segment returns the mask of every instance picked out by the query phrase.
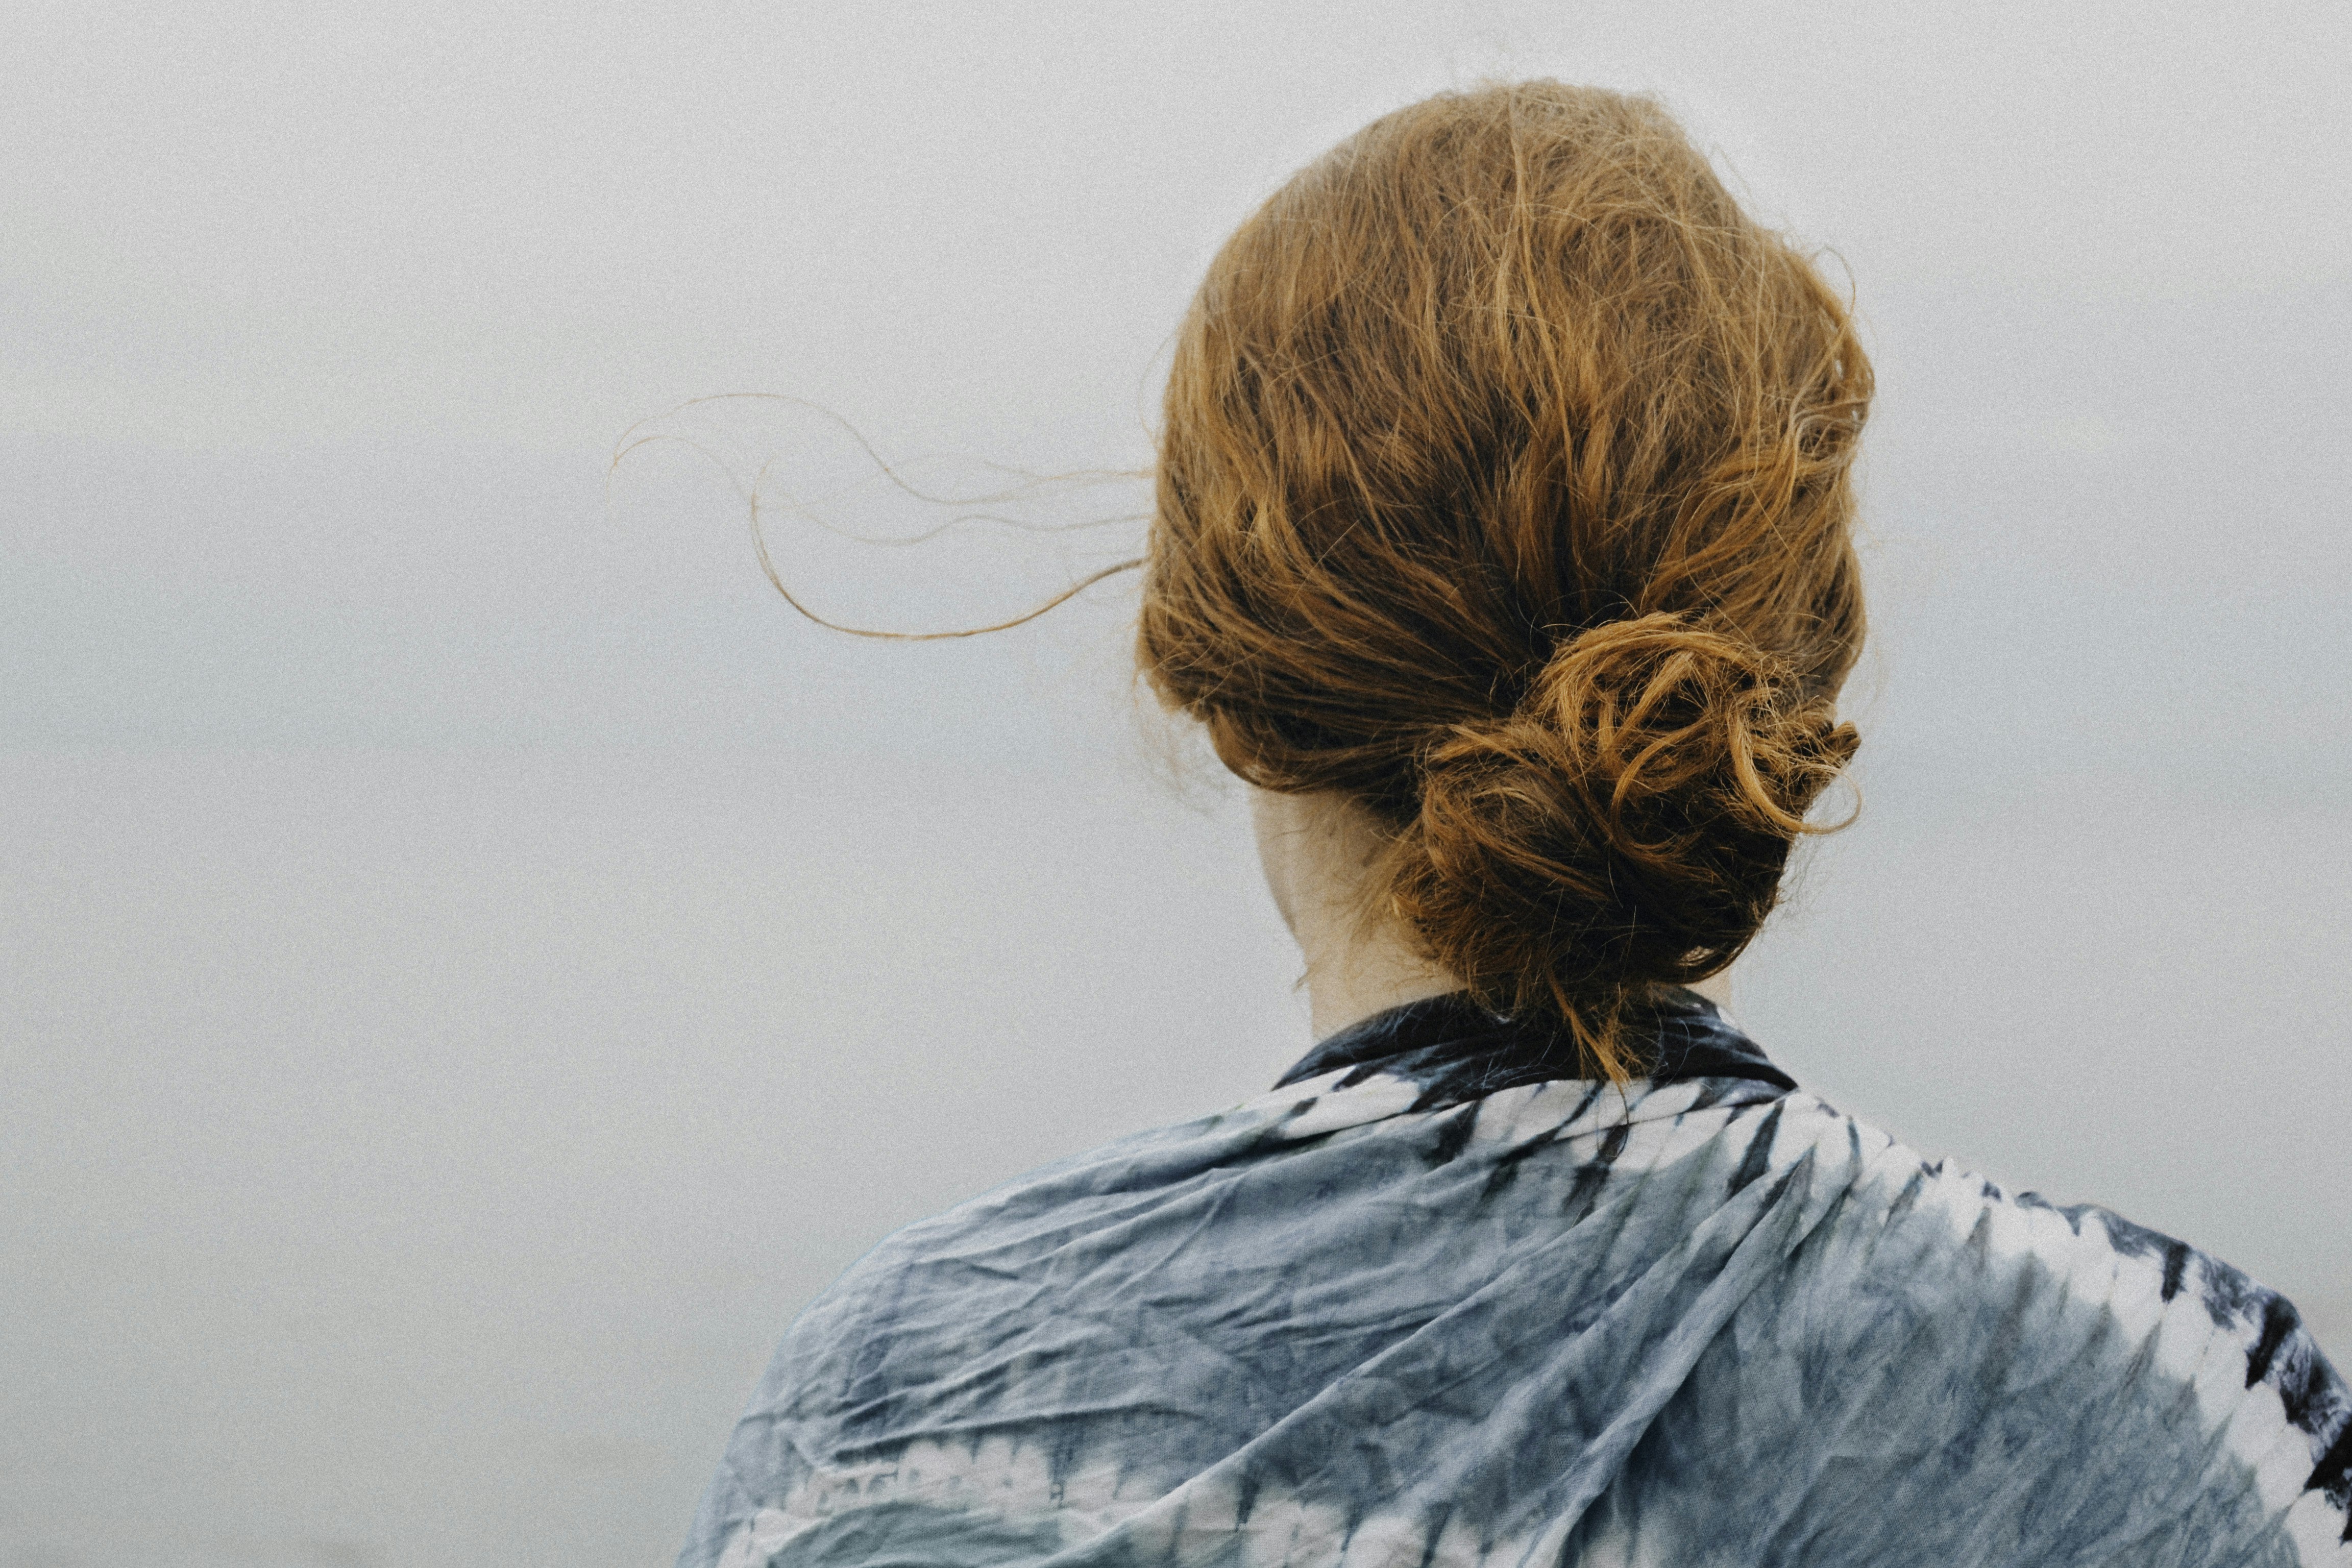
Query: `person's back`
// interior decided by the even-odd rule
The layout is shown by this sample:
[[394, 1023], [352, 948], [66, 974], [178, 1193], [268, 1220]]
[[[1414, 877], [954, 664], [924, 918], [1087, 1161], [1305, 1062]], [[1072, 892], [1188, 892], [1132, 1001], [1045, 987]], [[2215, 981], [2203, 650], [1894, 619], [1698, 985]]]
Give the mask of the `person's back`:
[[741, 1564], [1676, 1563], [2337, 1563], [2352, 1484], [2352, 1400], [2279, 1299], [2208, 1258], [2096, 1209], [2060, 1208], [1930, 1163], [1800, 1091], [1695, 1000], [1668, 1015], [1673, 1060], [1628, 1089], [1557, 1076], [1575, 1061], [1556, 1036], [1501, 1026], [1452, 997], [1403, 1006], [1329, 1041], [1284, 1089], [1224, 1114], [1135, 1137], [1039, 1173], [889, 1238], [796, 1321], [736, 1436], [687, 1560]]
[[1380, 121], [1290, 183], [1221, 252], [1187, 325], [1171, 375], [1139, 645], [1145, 671], [1253, 786], [1269, 882], [1304, 951], [1321, 1044], [1269, 1095], [1057, 1163], [888, 1238], [793, 1323], [733, 1439], [680, 1563], [831, 1565], [1586, 1564], [2352, 1564], [2352, 1397], [2282, 1300], [2178, 1241], [1931, 1163], [1802, 1092], [1690, 985], [1736, 958], [1772, 908], [1790, 848], [1856, 742], [1833, 704], [1864, 632], [1848, 475], [1871, 384], [1843, 310], [1799, 254], [1748, 220], [1659, 110], [1613, 94], [1536, 83], [1430, 100]]

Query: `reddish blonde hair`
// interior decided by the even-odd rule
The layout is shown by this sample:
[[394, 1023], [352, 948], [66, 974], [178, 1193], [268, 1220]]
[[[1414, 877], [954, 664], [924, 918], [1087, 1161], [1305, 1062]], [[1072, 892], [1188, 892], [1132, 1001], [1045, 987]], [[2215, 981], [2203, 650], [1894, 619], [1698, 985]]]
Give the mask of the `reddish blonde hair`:
[[1811, 804], [1858, 743], [1832, 704], [1864, 633], [1850, 472], [1873, 382], [1845, 309], [1802, 253], [1748, 218], [1664, 110], [1644, 99], [1537, 80], [1435, 97], [1376, 121], [1290, 180], [1219, 251], [1182, 327], [1168, 388], [1139, 641], [1141, 667], [1166, 701], [1202, 721], [1223, 762], [1249, 783], [1282, 792], [1339, 792], [1370, 811], [1391, 840], [1375, 891], [1437, 960], [1496, 1009], [1565, 1018], [1598, 1071], [1620, 1078], [1639, 1068], [1626, 1022], [1658, 990], [1726, 966], [1759, 929]]

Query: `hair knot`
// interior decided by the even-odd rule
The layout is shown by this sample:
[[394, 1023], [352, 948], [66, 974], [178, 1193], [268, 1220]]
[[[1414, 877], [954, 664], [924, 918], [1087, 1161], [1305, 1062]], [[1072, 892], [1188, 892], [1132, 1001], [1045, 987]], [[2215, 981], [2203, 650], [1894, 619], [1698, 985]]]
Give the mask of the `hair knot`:
[[1394, 902], [1439, 960], [1476, 990], [1510, 1006], [1558, 1009], [1578, 1024], [1580, 1039], [1604, 1068], [1622, 1068], [1618, 1025], [1628, 1009], [1660, 984], [1687, 983], [1720, 970], [1748, 944], [1773, 904], [1790, 851], [1817, 795], [1853, 752], [1858, 740], [1824, 699], [1808, 697], [1786, 663], [1729, 633], [1664, 613], [1596, 626], [1563, 642], [1510, 715], [1445, 727], [1420, 755], [1420, 810], [1398, 841]]

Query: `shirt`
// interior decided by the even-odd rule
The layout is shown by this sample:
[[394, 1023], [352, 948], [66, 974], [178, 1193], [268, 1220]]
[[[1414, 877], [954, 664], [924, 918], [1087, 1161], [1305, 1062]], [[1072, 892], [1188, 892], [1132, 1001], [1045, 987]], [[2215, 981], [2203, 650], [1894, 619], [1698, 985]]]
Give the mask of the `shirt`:
[[733, 1436], [679, 1562], [681, 1568], [1374, 1568], [2130, 1564], [2351, 1567], [2352, 1397], [2284, 1300], [2217, 1260], [2094, 1206], [2061, 1206], [1924, 1158], [1797, 1088], [1711, 1005], [1684, 991], [1647, 1019], [1649, 1075], [1622, 1087], [1584, 1079], [1561, 1031], [1444, 996], [1384, 1013], [1319, 1045], [1271, 1093], [1219, 1114], [1131, 1136], [1036, 1172], [887, 1239], [793, 1321]]

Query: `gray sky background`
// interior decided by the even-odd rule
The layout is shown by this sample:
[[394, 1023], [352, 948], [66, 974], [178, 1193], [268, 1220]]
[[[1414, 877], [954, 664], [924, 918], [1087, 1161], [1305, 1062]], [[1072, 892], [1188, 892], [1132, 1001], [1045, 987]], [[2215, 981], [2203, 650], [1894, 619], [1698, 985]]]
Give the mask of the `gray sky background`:
[[[898, 665], [755, 616], [737, 508], [675, 448], [642, 452], [604, 496], [601, 460], [635, 421], [709, 393], [793, 393], [840, 412], [893, 460], [943, 451], [1046, 471], [1140, 468], [1167, 333], [1213, 243], [1282, 174], [1368, 116], [1433, 89], [1487, 74], [1549, 72], [1661, 92], [1773, 220], [1834, 251], [1853, 274], [1883, 370], [1870, 521], [1904, 725], [1937, 729], [1958, 752], [2042, 747], [2182, 750], [2183, 724], [2242, 723], [2265, 765], [2341, 771], [2320, 721], [2347, 657], [2333, 597], [2352, 570], [2333, 478], [2347, 422], [2352, 112], [2336, 86], [2352, 24], [2330, 5], [1243, 5], [411, 8], [371, 17], [299, 7], [31, 8], [17, 26], [34, 69], [0, 111], [7, 152], [0, 426], [10, 439], [12, 730], [63, 742], [730, 742], [826, 731], [905, 682]], [[812, 556], [805, 528], [783, 541], [788, 564], [830, 606], [924, 626], [1022, 603], [1051, 562]], [[923, 666], [959, 694], [926, 727], [968, 716], [1012, 654], [967, 648]], [[792, 474], [815, 443], [790, 420], [736, 431], [740, 450]], [[777, 684], [814, 658], [872, 700], [840, 703]], [[1100, 495], [1104, 514], [1135, 510], [1133, 487]]]
[[[753, 391], [817, 400], [921, 480], [968, 497], [1032, 473], [1140, 468], [1171, 328], [1217, 241], [1289, 169], [1386, 108], [1485, 75], [1549, 74], [1659, 92], [1752, 201], [1850, 271], [1882, 379], [1865, 475], [1874, 640], [1850, 705], [1865, 728], [1864, 823], [1808, 859], [1791, 910], [1739, 972], [1739, 1007], [1805, 1082], [1927, 1149], [2189, 1236], [2284, 1288], [2352, 1355], [2352, 1065], [2336, 1002], [2352, 951], [2352, 533], [2343, 486], [2352, 362], [2352, 9], [2329, 4], [467, 5], [433, 1], [370, 13], [290, 5], [17, 5], [0, 118], [0, 1367], [17, 1382], [0, 1435], [0, 1568], [88, 1562], [165, 1542], [199, 1564], [644, 1563], [671, 1550], [747, 1384], [791, 1310], [881, 1232], [1052, 1155], [1250, 1093], [1307, 1042], [1234, 797], [1137, 707], [1124, 662], [1132, 586], [1116, 584], [1014, 635], [921, 647], [849, 641], [795, 619], [761, 580], [721, 458], [837, 529], [903, 540], [956, 513], [892, 494], [840, 428], [793, 404], [687, 399]], [[914, 549], [864, 546], [778, 510], [771, 542], [820, 608], [905, 628], [1005, 614], [1133, 542], [1132, 521], [1047, 536], [982, 524]], [[1132, 515], [1139, 484], [1033, 488], [992, 509], [1045, 523]], [[625, 431], [668, 437], [607, 472]]]

